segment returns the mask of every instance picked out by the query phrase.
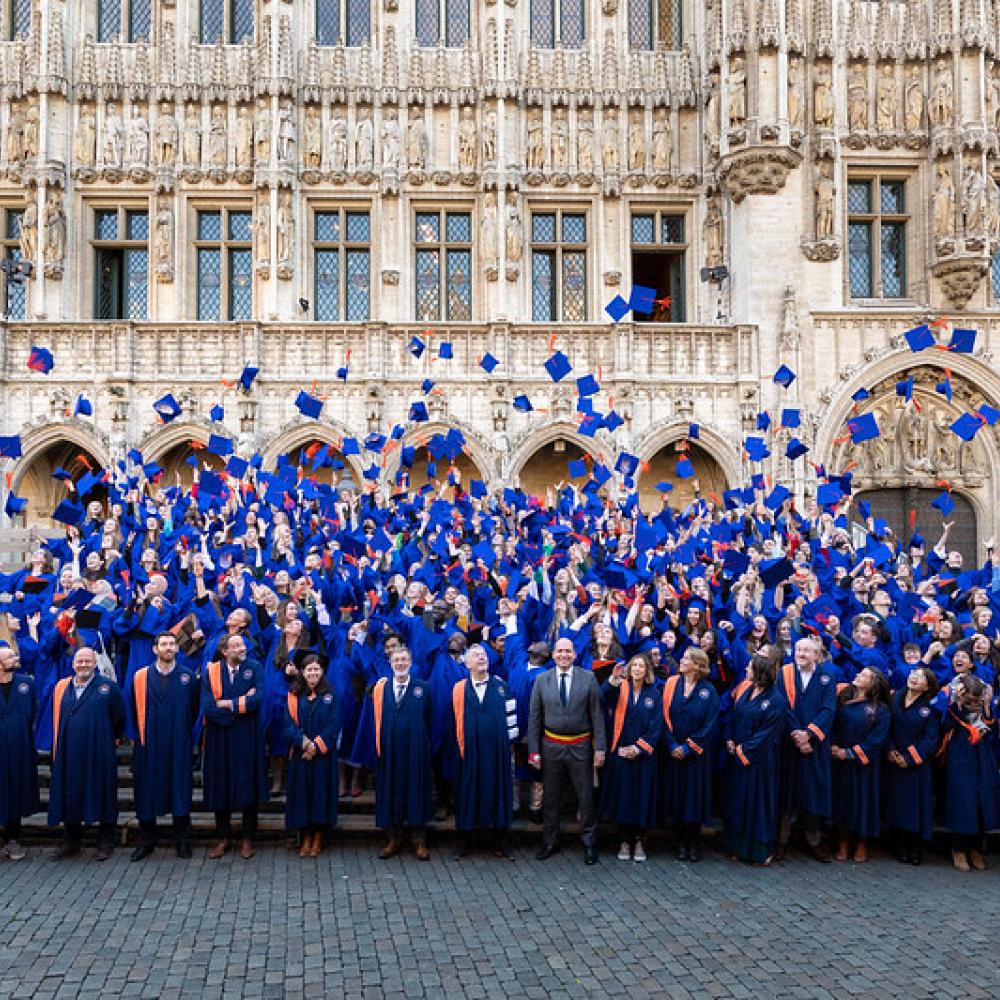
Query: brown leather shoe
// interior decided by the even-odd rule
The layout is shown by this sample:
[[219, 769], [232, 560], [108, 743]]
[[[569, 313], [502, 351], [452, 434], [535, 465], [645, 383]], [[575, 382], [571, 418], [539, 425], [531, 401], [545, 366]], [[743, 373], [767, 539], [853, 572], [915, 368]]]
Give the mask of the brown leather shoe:
[[849, 856], [849, 845], [847, 839], [841, 839], [838, 844], [835, 856], [836, 861], [841, 862], [847, 861]]
[[312, 852], [313, 834], [305, 833], [302, 838], [302, 843], [299, 850], [299, 857], [304, 858], [312, 856]]
[[969, 862], [965, 852], [957, 850], [953, 850], [952, 853], [953, 863], [954, 867], [960, 871], [969, 872], [970, 868]]
[[984, 871], [988, 867], [985, 859], [980, 851], [976, 849], [971, 849], [968, 853], [968, 859], [972, 868], [977, 871]]
[[313, 835], [309, 856], [314, 858], [319, 856], [321, 853], [323, 848], [322, 839], [322, 833], [318, 831]]
[[221, 858], [230, 850], [231, 844], [229, 840], [224, 838], [213, 844], [209, 850], [208, 854], [208, 858], [212, 860], [216, 860]]
[[868, 857], [867, 846], [864, 840], [859, 840], [854, 853], [854, 863], [864, 863], [868, 861]]
[[414, 843], [414, 854], [418, 860], [424, 861], [429, 859], [430, 855], [429, 851], [424, 841], [420, 840], [416, 840]]
[[255, 851], [252, 843], [248, 838], [243, 838], [240, 843], [239, 850], [239, 854], [242, 859], [248, 860], [254, 857]]
[[397, 837], [392, 837], [386, 845], [379, 853], [379, 857], [384, 860], [392, 858], [398, 855], [402, 849], [403, 843], [402, 839]]

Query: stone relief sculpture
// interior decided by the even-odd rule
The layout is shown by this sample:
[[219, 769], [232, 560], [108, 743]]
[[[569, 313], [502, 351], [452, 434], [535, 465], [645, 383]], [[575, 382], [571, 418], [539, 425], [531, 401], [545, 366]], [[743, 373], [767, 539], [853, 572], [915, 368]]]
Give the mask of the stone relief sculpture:
[[117, 104], [111, 103], [107, 107], [105, 116], [102, 149], [102, 165], [113, 170], [121, 169], [123, 153], [123, 135], [124, 131], [122, 119]]
[[489, 280], [496, 280], [498, 265], [498, 233], [497, 210], [497, 196], [495, 191], [488, 191], [485, 196], [484, 203], [482, 238], [482, 260]]
[[642, 173], [645, 167], [646, 150], [645, 145], [645, 132], [644, 123], [641, 116], [636, 115], [630, 118], [628, 126], [628, 168], [631, 173]]
[[169, 198], [162, 197], [157, 200], [155, 221], [154, 240], [156, 267], [159, 280], [164, 281], [173, 281], [174, 219], [174, 214]]
[[277, 219], [276, 234], [277, 238], [276, 248], [279, 278], [288, 279], [292, 277], [292, 258], [294, 247], [295, 223], [291, 189], [284, 189], [280, 192]]
[[988, 102], [988, 109], [989, 123], [992, 128], [996, 130], [1000, 130], [1000, 66], [994, 64], [993, 71], [988, 80], [989, 89]]
[[523, 224], [517, 204], [517, 194], [512, 191], [507, 193], [506, 208], [505, 233], [505, 254], [508, 263], [518, 264], [522, 260], [524, 241], [524, 235]]
[[51, 187], [47, 190], [44, 214], [44, 232], [43, 255], [46, 277], [61, 277], [66, 245], [66, 218], [62, 202], [62, 196], [59, 188]]
[[495, 164], [497, 159], [497, 114], [495, 110], [490, 110], [486, 115], [482, 131], [481, 144], [482, 161], [484, 165]]
[[253, 166], [254, 140], [254, 123], [248, 106], [242, 106], [239, 111], [237, 117], [235, 135], [234, 163], [238, 170], [250, 170]]
[[670, 175], [672, 169], [672, 153], [673, 141], [669, 113], [665, 110], [659, 110], [654, 118], [652, 140], [652, 164], [654, 173]]
[[939, 59], [935, 65], [935, 72], [934, 83], [929, 104], [929, 109], [931, 124], [937, 127], [951, 126], [954, 121], [954, 99], [951, 67], [945, 59]]
[[278, 157], [280, 162], [285, 165], [293, 164], [296, 155], [297, 131], [291, 108], [288, 104], [281, 108], [279, 119], [278, 136]]
[[924, 93], [921, 67], [914, 65], [910, 70], [905, 90], [904, 109], [904, 124], [906, 131], [911, 133], [919, 131], [923, 127], [924, 115]]
[[270, 164], [272, 129], [270, 109], [268, 102], [262, 99], [258, 103], [255, 118], [254, 127], [255, 159], [257, 167], [266, 167]]
[[949, 164], [939, 162], [936, 167], [935, 181], [932, 202], [933, 233], [937, 240], [952, 240], [955, 236], [955, 190], [952, 170]]
[[538, 112], [528, 115], [527, 126], [527, 140], [525, 161], [527, 169], [533, 171], [541, 171], [544, 166], [544, 147], [542, 118]]
[[620, 139], [617, 118], [613, 109], [605, 117], [603, 125], [603, 137], [602, 158], [604, 171], [612, 174], [618, 170], [618, 158]]
[[191, 105], [185, 118], [185, 125], [183, 137], [183, 157], [185, 166], [197, 170], [201, 163], [201, 126], [198, 106]]
[[[319, 109], [311, 106], [306, 109], [303, 121], [302, 140], [302, 156], [303, 166], [306, 170], [315, 171], [320, 169], [322, 158], [322, 124]], [[397, 155], [398, 153], [398, 140], [397, 142]]]
[[400, 143], [399, 122], [395, 115], [387, 115], [382, 122], [381, 135], [382, 157], [382, 169], [386, 171], [397, 171], [399, 166], [400, 150]]
[[725, 259], [725, 247], [724, 224], [719, 197], [715, 196], [709, 200], [707, 213], [703, 226], [703, 237], [705, 249], [705, 261], [706, 267], [718, 267], [723, 266]]
[[329, 159], [329, 169], [336, 174], [346, 173], [348, 164], [348, 131], [346, 119], [338, 115], [331, 118], [329, 123], [327, 144]]
[[787, 107], [789, 127], [792, 132], [802, 132], [804, 123], [804, 115], [802, 89], [802, 72], [800, 60], [790, 58], [788, 66], [787, 99]]
[[144, 167], [148, 164], [149, 148], [149, 129], [148, 122], [142, 109], [138, 109], [129, 122], [128, 143], [128, 160], [130, 165], [138, 167]]
[[566, 172], [569, 168], [569, 128], [565, 110], [560, 108], [554, 111], [551, 128], [551, 162], [553, 171]]
[[178, 146], [178, 125], [177, 120], [172, 111], [164, 107], [158, 116], [155, 131], [155, 152], [157, 165], [171, 167], [175, 164]]
[[813, 99], [814, 104], [813, 111], [814, 122], [817, 127], [826, 129], [834, 127], [834, 106], [830, 70], [826, 67], [817, 68], [814, 84]]
[[735, 56], [730, 65], [729, 83], [728, 122], [730, 128], [738, 128], [745, 123], [747, 115], [747, 79], [743, 59]]
[[27, 111], [24, 122], [23, 149], [23, 157], [27, 162], [37, 158], [39, 149], [39, 125], [38, 110], [34, 104], [30, 104]]
[[37, 200], [31, 195], [26, 203], [21, 222], [19, 244], [20, 255], [25, 260], [35, 262], [37, 253], [38, 217]]
[[271, 227], [270, 222], [270, 193], [265, 188], [256, 203], [253, 215], [254, 235], [254, 251], [258, 266], [258, 273], [266, 274], [271, 261], [270, 234]]
[[899, 94], [893, 64], [887, 63], [880, 67], [876, 88], [876, 127], [879, 133], [885, 134], [897, 131], [898, 125], [898, 116]]
[[817, 167], [814, 189], [815, 197], [816, 229], [816, 240], [830, 240], [834, 238], [835, 232], [835, 199], [836, 191], [833, 176], [833, 164], [828, 162], [821, 162]]
[[580, 172], [584, 174], [592, 174], [594, 170], [594, 137], [593, 120], [591, 114], [581, 114], [577, 120], [576, 134], [577, 156], [577, 165]]
[[406, 155], [409, 169], [422, 172], [426, 169], [428, 157], [428, 138], [425, 120], [422, 110], [418, 110], [409, 120], [407, 134]]
[[84, 169], [94, 168], [96, 157], [96, 148], [97, 132], [96, 119], [93, 109], [86, 105], [81, 111], [74, 143], [74, 158], [77, 166]]
[[9, 165], [19, 166], [23, 162], [24, 156], [24, 147], [23, 143], [25, 122], [25, 112], [20, 106], [13, 106], [10, 118], [5, 144], [5, 156]]
[[458, 159], [459, 169], [464, 172], [475, 172], [477, 164], [477, 132], [474, 112], [471, 107], [464, 107], [461, 114], [458, 129]]
[[851, 132], [866, 132], [869, 125], [869, 115], [868, 92], [865, 65], [856, 63], [851, 66], [849, 73], [848, 96], [848, 124]]
[[705, 110], [705, 132], [711, 146], [717, 146], [720, 138], [720, 114], [719, 75], [716, 70], [709, 74]]
[[218, 173], [224, 173], [227, 164], [228, 144], [228, 127], [226, 109], [223, 105], [216, 105], [212, 111], [208, 141], [208, 163], [213, 170]]
[[971, 235], [980, 236], [984, 234], [989, 210], [987, 203], [987, 190], [983, 174], [977, 164], [967, 165], [963, 191], [963, 214], [964, 230], [967, 237]]
[[355, 167], [359, 173], [371, 173], [373, 169], [374, 158], [373, 141], [373, 125], [370, 115], [365, 115], [357, 120], [355, 124], [354, 141]]

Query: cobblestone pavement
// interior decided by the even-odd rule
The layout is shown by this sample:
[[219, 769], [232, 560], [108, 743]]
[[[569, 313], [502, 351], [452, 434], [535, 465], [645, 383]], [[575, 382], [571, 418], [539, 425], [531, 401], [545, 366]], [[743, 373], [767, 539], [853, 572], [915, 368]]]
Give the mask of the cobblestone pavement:
[[0, 865], [0, 998], [213, 997], [446, 997], [774, 997], [971, 998], [1000, 996], [996, 958], [1000, 936], [1000, 869], [964, 876], [939, 857], [915, 870], [882, 856], [865, 865], [820, 865], [797, 857], [771, 870], [749, 869], [709, 852], [701, 865], [683, 865], [660, 853], [638, 867], [605, 852], [598, 867], [587, 868], [575, 848], [542, 863], [524, 846], [512, 864], [484, 856], [453, 862], [450, 847], [437, 848], [427, 864], [407, 856], [384, 863], [375, 858], [376, 845], [354, 842], [307, 861], [279, 845], [264, 845], [254, 859], [209, 862], [201, 845], [189, 863], [162, 849], [142, 865], [132, 865], [125, 849], [104, 865], [92, 861], [92, 849], [74, 861], [50, 862], [49, 848], [33, 847], [26, 862]]

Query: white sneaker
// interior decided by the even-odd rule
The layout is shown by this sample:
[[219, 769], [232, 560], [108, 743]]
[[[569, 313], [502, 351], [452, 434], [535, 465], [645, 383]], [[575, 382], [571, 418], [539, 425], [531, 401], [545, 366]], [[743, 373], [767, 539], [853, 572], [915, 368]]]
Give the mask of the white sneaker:
[[26, 852], [16, 841], [10, 840], [4, 846], [0, 854], [8, 860], [14, 862], [22, 860], [26, 857]]
[[643, 844], [641, 840], [637, 840], [633, 860], [637, 863], [645, 862], [647, 860], [647, 856]]
[[617, 856], [619, 861], [627, 861], [631, 860], [631, 850], [628, 842], [622, 842]]

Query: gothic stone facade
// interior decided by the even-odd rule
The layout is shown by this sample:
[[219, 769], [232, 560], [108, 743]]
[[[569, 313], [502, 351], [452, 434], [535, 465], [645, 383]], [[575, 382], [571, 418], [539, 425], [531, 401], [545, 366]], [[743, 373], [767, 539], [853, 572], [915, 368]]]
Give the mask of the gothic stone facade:
[[[835, 471], [854, 461], [857, 486], [898, 492], [908, 507], [946, 478], [983, 540], [994, 532], [1000, 503], [1000, 440], [988, 426], [965, 446], [946, 429], [957, 413], [983, 402], [999, 407], [997, 273], [1000, 44], [995, 0], [534, 0], [341, 0], [100, 0], [17, 0], [0, 10], [0, 187], [5, 257], [33, 265], [8, 277], [0, 341], [0, 423], [24, 435], [25, 455], [13, 468], [13, 489], [36, 497], [31, 519], [42, 519], [61, 488], [48, 474], [59, 462], [110, 464], [135, 447], [173, 472], [213, 430], [270, 461], [317, 441], [333, 444], [402, 422], [428, 377], [430, 422], [411, 429], [404, 444], [451, 426], [467, 436], [466, 468], [495, 485], [520, 481], [533, 490], [566, 476], [562, 462], [583, 452], [607, 461], [624, 448], [644, 460], [643, 496], [672, 472], [690, 421], [702, 429], [691, 450], [702, 490], [718, 490], [762, 471], [809, 495], [813, 460]], [[900, 333], [939, 318], [980, 331], [973, 354], [909, 353]], [[590, 371], [602, 381], [597, 409], [613, 407], [625, 422], [614, 433], [580, 434], [573, 377]], [[777, 418], [784, 407], [802, 410], [802, 426], [779, 431], [764, 466], [748, 466], [740, 445], [763, 409]], [[612, 323], [603, 306], [638, 283], [657, 288], [656, 313]], [[853, 407], [877, 411], [883, 437], [849, 451], [841, 435]], [[292, 402], [308, 386], [327, 398], [320, 421], [303, 421]], [[573, 376], [555, 385], [541, 367], [554, 346], [571, 356]], [[32, 343], [52, 349], [57, 367], [47, 377], [25, 368]], [[163, 427], [151, 402], [171, 390], [185, 412]], [[229, 385], [246, 363], [262, 369], [249, 393]], [[895, 383], [913, 374], [917, 407], [896, 396]], [[812, 449], [793, 463], [782, 456], [792, 434]], [[786, 391], [770, 379], [782, 362], [799, 375]], [[93, 416], [72, 416], [79, 393], [93, 401]], [[488, 351], [502, 362], [490, 377], [477, 363]], [[510, 404], [524, 391], [536, 408], [524, 414]], [[421, 359], [407, 349], [414, 334], [429, 343]], [[953, 398], [935, 391], [949, 369]], [[454, 345], [450, 361], [437, 358], [440, 340]], [[208, 420], [215, 402], [226, 408], [222, 424]]]

